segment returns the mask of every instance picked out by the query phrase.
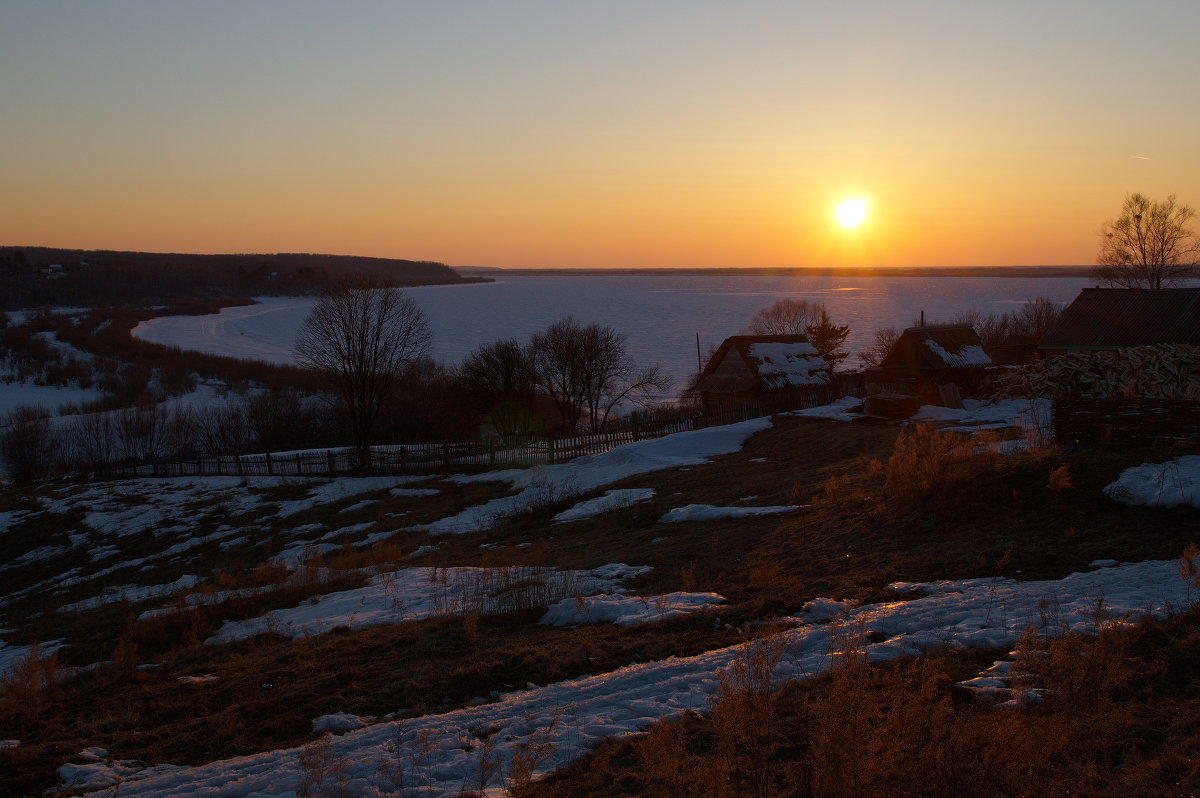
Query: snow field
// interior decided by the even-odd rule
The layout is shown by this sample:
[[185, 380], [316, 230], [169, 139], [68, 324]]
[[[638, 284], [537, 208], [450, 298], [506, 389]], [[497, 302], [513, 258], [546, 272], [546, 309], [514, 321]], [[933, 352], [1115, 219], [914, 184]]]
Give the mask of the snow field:
[[[451, 795], [477, 778], [478, 754], [473, 752], [482, 735], [489, 736], [502, 769], [507, 767], [517, 746], [541, 738], [551, 743], [553, 753], [540, 768], [545, 773], [562, 767], [607, 738], [640, 732], [660, 719], [707, 709], [721, 672], [747, 653], [743, 647], [734, 646], [687, 657], [629, 666], [616, 671], [503, 695], [494, 703], [395, 722], [380, 723], [331, 739], [331, 753], [343, 764], [349, 796], [376, 796], [393, 787], [380, 764], [403, 755], [408, 775], [425, 795]], [[816, 623], [802, 616], [792, 620], [798, 625], [779, 634], [786, 649], [773, 674], [777, 680], [806, 679], [825, 671], [837, 657], [838, 638], [850, 630], [863, 634], [858, 644], [872, 661], [880, 662], [944, 647], [1011, 647], [1023, 631], [1036, 627], [1050, 634], [1093, 630], [1099, 609], [1106, 618], [1160, 616], [1191, 601], [1175, 560], [1118, 565], [1053, 581], [1018, 582], [1001, 578], [896, 585], [899, 590], [926, 592], [924, 598], [849, 608], [829, 622]], [[292, 748], [221, 761], [194, 768], [161, 769], [130, 775], [121, 785], [121, 796], [294, 796], [300, 782], [299, 749]], [[812, 607], [819, 616], [831, 608], [827, 603]]]

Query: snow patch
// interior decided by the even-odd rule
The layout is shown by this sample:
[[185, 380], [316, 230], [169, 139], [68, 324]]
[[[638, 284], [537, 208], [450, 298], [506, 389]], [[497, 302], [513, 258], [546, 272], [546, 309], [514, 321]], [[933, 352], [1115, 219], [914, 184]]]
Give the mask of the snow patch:
[[1102, 491], [1111, 498], [1126, 505], [1161, 507], [1189, 506], [1200, 508], [1200, 455], [1187, 455], [1162, 463], [1147, 463], [1123, 470], [1116, 481], [1106, 486]]
[[602, 496], [583, 501], [556, 515], [554, 519], [556, 523], [562, 523], [594, 517], [652, 498], [655, 492], [651, 487], [641, 489], [631, 489], [609, 490]]
[[742, 507], [734, 506], [716, 506], [705, 504], [691, 504], [681, 507], [672, 509], [659, 519], [659, 523], [695, 522], [734, 518], [740, 518], [789, 512], [800, 509], [801, 505], [777, 506]]
[[539, 624], [558, 626], [592, 623], [610, 623], [620, 626], [630, 626], [656, 622], [684, 615], [724, 601], [724, 597], [714, 593], [693, 593], [678, 592], [669, 594], [645, 597], [604, 594], [589, 597], [567, 598], [551, 606], [545, 616], [540, 619]]

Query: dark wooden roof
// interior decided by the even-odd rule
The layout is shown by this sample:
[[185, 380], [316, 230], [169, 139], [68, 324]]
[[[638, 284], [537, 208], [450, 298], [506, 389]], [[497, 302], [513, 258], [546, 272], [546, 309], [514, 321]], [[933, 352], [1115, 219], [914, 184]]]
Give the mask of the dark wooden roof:
[[915, 368], [939, 371], [947, 369], [976, 368], [991, 365], [992, 361], [983, 349], [979, 336], [970, 325], [929, 325], [907, 328], [881, 363], [882, 368]]
[[1085, 288], [1063, 312], [1055, 325], [1044, 334], [1039, 342], [1039, 349], [1108, 349], [1164, 343], [1200, 344], [1200, 288], [1186, 288], [1151, 290]]
[[[751, 390], [757, 387], [774, 388], [828, 383], [832, 376], [828, 366], [820, 357], [805, 335], [744, 335], [727, 337], [709, 359], [697, 383], [697, 389], [703, 393], [734, 393]], [[713, 373], [731, 352], [744, 361], [753, 377], [749, 378], [719, 375]], [[770, 350], [771, 357], [763, 357], [763, 350]]]

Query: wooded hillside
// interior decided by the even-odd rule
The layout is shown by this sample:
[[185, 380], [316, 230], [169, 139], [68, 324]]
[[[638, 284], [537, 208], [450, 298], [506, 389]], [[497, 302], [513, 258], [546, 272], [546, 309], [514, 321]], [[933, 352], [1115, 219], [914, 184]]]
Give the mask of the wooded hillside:
[[434, 262], [317, 254], [242, 254], [216, 255], [82, 250], [0, 246], [0, 310], [48, 305], [83, 306], [160, 303], [254, 295], [295, 295], [319, 293], [346, 279], [358, 279], [386, 285], [405, 286], [486, 281], [482, 278], [464, 278], [447, 265]]

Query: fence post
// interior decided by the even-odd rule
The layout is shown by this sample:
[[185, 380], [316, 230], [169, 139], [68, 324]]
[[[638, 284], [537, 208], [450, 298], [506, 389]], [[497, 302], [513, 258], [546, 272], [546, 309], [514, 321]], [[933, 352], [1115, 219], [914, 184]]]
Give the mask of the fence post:
[[327, 450], [327, 466], [329, 474], [333, 474], [335, 470], [335, 463], [334, 456], [331, 450]]
[[303, 475], [301, 456], [299, 452], [295, 455], [296, 467], [296, 475]]
[[235, 466], [237, 475], [242, 476], [244, 475], [241, 454], [235, 454], [234, 457]]
[[555, 464], [555, 439], [550, 437], [548, 444], [548, 464]]
[[449, 470], [450, 461], [449, 448], [449, 444], [443, 441], [442, 448], [442, 462], [444, 470]]
[[271, 453], [266, 451], [266, 457], [267, 471], [268, 475], [274, 475]]
[[489, 468], [495, 468], [496, 464], [495, 441], [494, 439], [490, 439], [488, 443], [489, 457]]

